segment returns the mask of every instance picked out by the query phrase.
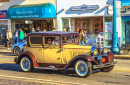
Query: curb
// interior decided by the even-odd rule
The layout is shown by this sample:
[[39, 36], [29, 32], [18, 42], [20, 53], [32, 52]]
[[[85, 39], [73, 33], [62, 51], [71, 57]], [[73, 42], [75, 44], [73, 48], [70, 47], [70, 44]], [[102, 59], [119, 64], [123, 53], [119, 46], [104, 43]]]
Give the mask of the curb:
[[113, 56], [117, 59], [130, 59], [130, 55], [115, 55]]

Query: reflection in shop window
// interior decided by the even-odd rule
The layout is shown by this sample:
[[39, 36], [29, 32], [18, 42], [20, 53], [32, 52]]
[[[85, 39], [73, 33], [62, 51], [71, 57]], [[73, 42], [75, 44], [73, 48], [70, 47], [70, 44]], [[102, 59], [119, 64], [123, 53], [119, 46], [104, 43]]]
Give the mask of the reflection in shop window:
[[69, 19], [62, 19], [62, 25], [63, 31], [67, 31], [67, 29], [69, 26]]

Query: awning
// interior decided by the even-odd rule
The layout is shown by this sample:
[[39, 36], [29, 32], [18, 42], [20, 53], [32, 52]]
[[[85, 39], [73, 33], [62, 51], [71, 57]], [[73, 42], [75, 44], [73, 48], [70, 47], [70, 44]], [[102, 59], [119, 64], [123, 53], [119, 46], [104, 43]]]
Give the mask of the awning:
[[33, 18], [56, 18], [56, 10], [54, 5], [50, 3], [45, 3], [47, 4], [42, 4], [28, 5], [20, 5], [14, 6], [9, 8], [7, 12], [7, 18], [10, 19], [18, 19]]
[[130, 6], [130, 0], [120, 0], [121, 2], [121, 6]]
[[122, 21], [130, 21], [130, 16], [122, 16]]

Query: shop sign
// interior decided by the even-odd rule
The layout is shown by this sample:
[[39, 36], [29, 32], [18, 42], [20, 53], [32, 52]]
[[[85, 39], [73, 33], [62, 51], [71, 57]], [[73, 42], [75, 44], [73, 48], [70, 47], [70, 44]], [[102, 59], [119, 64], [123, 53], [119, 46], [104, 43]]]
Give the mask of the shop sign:
[[121, 2], [121, 6], [130, 6], [130, 0], [120, 0]]
[[73, 11], [84, 11], [91, 10], [95, 10], [99, 8], [99, 5], [85, 5], [85, 4], [81, 6], [72, 6], [70, 9]]
[[33, 11], [16, 11], [16, 14], [33, 14]]
[[3, 10], [1, 11], [0, 12], [0, 19], [7, 19], [7, 10]]

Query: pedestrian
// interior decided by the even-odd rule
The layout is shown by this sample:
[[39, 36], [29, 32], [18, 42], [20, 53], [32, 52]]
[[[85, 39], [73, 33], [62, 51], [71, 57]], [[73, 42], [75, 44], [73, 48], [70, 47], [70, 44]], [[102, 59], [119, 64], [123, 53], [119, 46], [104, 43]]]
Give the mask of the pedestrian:
[[83, 33], [83, 41], [85, 45], [87, 44], [86, 40], [87, 34], [86, 35], [86, 30], [84, 28]]
[[43, 29], [43, 32], [46, 32], [46, 29]]
[[67, 31], [70, 32], [70, 28], [68, 26]]
[[15, 43], [18, 43], [19, 39], [18, 40], [19, 34], [19, 28], [16, 28], [15, 33]]
[[75, 32], [78, 33], [79, 33], [79, 28], [77, 28]]
[[34, 28], [32, 26], [31, 30], [31, 33], [35, 32]]
[[12, 32], [10, 28], [8, 32], [8, 28], [6, 34], [7, 44], [7, 49], [10, 49], [8, 48], [12, 46]]
[[26, 38], [27, 34], [25, 32], [24, 35], [24, 40], [28, 39]]
[[24, 30], [23, 32], [22, 28], [20, 28], [19, 40], [19, 42], [23, 42], [24, 40]]
[[66, 28], [64, 28], [63, 31], [66, 31]]
[[56, 31], [56, 29], [54, 27], [52, 31]]
[[37, 27], [37, 32], [41, 32], [40, 27]]
[[79, 40], [82, 45], [83, 43], [83, 30], [81, 28], [79, 31]]

